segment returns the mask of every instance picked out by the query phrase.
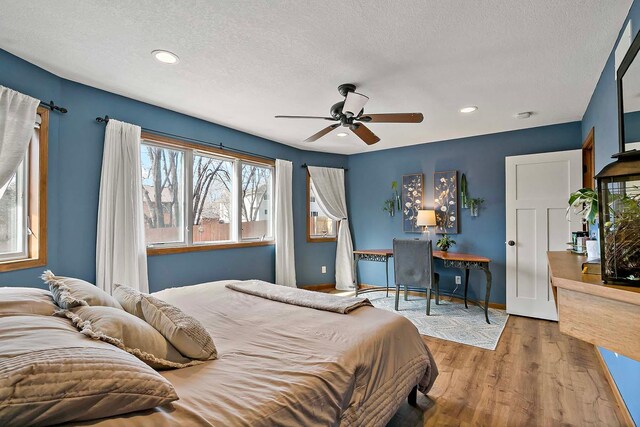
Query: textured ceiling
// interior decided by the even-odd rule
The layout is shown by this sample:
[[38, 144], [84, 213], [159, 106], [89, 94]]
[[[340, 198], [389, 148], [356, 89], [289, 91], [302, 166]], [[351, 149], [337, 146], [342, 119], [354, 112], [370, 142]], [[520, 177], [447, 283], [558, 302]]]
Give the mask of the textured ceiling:
[[[0, 47], [63, 77], [297, 147], [347, 154], [570, 121], [581, 119], [632, 0], [443, 1], [439, 0], [296, 1], [292, 0], [248, 1], [86, 1], [0, 0]], [[335, 87], [344, 82], [357, 83], [358, 90], [371, 98], [365, 110], [370, 113], [421, 112], [426, 116], [422, 124], [369, 124], [382, 141], [369, 148], [352, 135], [341, 139], [334, 132], [312, 144], [300, 142], [329, 123], [321, 121], [273, 119], [276, 114], [326, 115], [331, 105], [341, 99]], [[149, 53], [155, 49], [167, 49], [179, 55], [180, 64], [168, 67], [155, 61]], [[464, 116], [457, 111], [465, 105], [478, 105], [478, 112]], [[515, 120], [514, 113], [531, 110], [535, 113], [529, 120]]]

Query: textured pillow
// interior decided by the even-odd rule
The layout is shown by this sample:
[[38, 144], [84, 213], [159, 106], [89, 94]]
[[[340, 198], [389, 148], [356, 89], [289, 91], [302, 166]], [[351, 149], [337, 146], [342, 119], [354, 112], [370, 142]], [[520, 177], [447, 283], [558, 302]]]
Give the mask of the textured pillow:
[[114, 307], [119, 309], [123, 309], [116, 299], [94, 285], [80, 279], [55, 276], [49, 269], [42, 274], [42, 279], [48, 284], [54, 299], [56, 303], [60, 308], [67, 309], [78, 306], [103, 306]]
[[84, 335], [113, 345], [134, 355], [151, 366], [158, 369], [169, 368], [181, 368], [201, 363], [197, 361], [191, 361], [183, 356], [156, 330], [146, 322], [122, 310], [111, 307], [97, 306], [80, 306], [72, 309], [58, 311], [56, 315], [68, 317]]
[[142, 319], [144, 319], [141, 306], [141, 301], [144, 295], [144, 294], [130, 287], [118, 284], [114, 284], [113, 297], [115, 298], [125, 311]]
[[0, 316], [17, 315], [43, 315], [50, 316], [58, 309], [50, 292], [42, 289], [32, 288], [10, 287], [2, 287], [0, 290]]
[[142, 311], [146, 322], [150, 324], [156, 329], [183, 355], [192, 359], [201, 360], [209, 360], [217, 358], [217, 350], [210, 335], [198, 320], [186, 314], [176, 307], [150, 295], [143, 295], [141, 302]]
[[172, 385], [154, 370], [133, 356], [104, 342], [91, 340], [79, 333], [69, 320], [50, 316], [9, 316], [0, 318], [0, 420], [1, 426], [48, 425], [106, 417], [148, 409], [174, 401], [178, 398]]

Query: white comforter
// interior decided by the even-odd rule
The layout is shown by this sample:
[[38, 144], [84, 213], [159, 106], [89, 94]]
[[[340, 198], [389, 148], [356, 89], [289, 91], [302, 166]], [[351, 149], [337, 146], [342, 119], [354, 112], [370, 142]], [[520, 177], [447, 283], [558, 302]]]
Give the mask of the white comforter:
[[349, 314], [339, 314], [281, 303], [227, 289], [228, 280], [166, 290], [153, 294], [177, 306], [203, 323], [212, 336], [219, 353], [219, 359], [192, 367], [161, 372], [174, 386], [181, 399], [165, 407], [86, 423], [101, 426], [320, 426], [338, 425], [377, 426], [386, 424], [413, 387], [418, 383], [425, 394], [430, 388], [437, 373], [433, 359], [415, 327], [404, 317], [372, 307], [362, 307]]

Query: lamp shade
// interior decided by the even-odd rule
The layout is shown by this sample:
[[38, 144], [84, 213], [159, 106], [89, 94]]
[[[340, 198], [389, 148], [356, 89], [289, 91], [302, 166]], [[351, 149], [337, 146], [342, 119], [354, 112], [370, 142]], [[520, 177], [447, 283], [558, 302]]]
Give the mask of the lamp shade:
[[416, 225], [426, 227], [432, 226], [436, 226], [436, 218], [434, 210], [419, 210], [416, 221]]

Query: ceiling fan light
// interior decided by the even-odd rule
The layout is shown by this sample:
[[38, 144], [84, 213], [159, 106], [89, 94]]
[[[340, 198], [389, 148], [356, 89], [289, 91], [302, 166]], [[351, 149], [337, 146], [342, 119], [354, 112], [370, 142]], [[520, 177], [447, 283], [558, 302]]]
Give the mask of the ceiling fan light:
[[360, 113], [369, 99], [367, 96], [354, 92], [349, 92], [346, 97], [342, 111], [346, 115], [349, 117], [353, 117]]
[[344, 132], [340, 132], [335, 135], [339, 137], [344, 137], [348, 136], [348, 133]]

